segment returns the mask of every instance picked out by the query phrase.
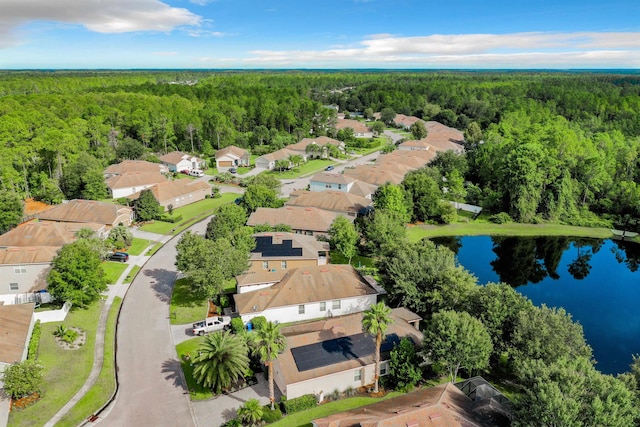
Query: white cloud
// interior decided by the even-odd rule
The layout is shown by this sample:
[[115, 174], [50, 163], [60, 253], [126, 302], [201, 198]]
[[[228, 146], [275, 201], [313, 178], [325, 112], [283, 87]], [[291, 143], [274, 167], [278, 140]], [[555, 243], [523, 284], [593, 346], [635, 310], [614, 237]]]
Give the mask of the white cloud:
[[110, 0], [100, 1], [78, 0], [2, 0], [2, 13], [0, 17], [0, 47], [11, 45], [16, 42], [15, 29], [21, 25], [34, 21], [49, 21], [70, 24], [79, 24], [92, 31], [100, 33], [119, 33], [141, 31], [158, 31], [167, 32], [181, 26], [199, 26], [202, 22], [202, 18], [186, 9], [172, 7], [158, 0]]
[[355, 46], [335, 47], [324, 50], [306, 51], [302, 50], [284, 51], [254, 50], [249, 53], [254, 56], [244, 59], [245, 64], [254, 64], [264, 66], [307, 66], [336, 67], [351, 66], [373, 67], [377, 66], [390, 67], [477, 67], [494, 68], [507, 67], [511, 68], [630, 67], [640, 67], [640, 32], [591, 32], [557, 33], [532, 32], [530, 33], [441, 35], [415, 37], [399, 37], [387, 34], [370, 35]]

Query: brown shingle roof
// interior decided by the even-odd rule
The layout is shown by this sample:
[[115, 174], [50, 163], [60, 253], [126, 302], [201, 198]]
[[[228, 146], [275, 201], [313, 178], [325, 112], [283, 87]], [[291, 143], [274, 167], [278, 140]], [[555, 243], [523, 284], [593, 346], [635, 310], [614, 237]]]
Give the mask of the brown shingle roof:
[[405, 173], [411, 170], [419, 169], [431, 161], [436, 156], [436, 152], [431, 150], [425, 151], [394, 150], [393, 152], [379, 156], [376, 160], [376, 165], [386, 165], [390, 167], [397, 166], [397, 170], [400, 171], [404, 170]]
[[28, 304], [0, 305], [0, 363], [5, 363], [9, 364], [21, 361], [30, 331], [30, 329], [35, 303], [26, 303]]
[[399, 184], [404, 180], [404, 175], [395, 171], [390, 170], [386, 167], [373, 165], [359, 165], [354, 168], [344, 168], [344, 174], [368, 183], [379, 186], [389, 182], [395, 184]]
[[328, 264], [323, 266], [315, 266], [293, 269], [278, 283], [266, 289], [234, 295], [238, 312], [242, 315], [254, 312], [261, 312], [269, 308], [284, 307], [299, 304], [379, 294], [351, 265]]
[[335, 218], [340, 214], [316, 208], [308, 208], [293, 206], [286, 206], [281, 208], [259, 208], [251, 214], [247, 221], [247, 225], [252, 226], [266, 224], [273, 226], [281, 224], [289, 225], [294, 230], [307, 230], [317, 232], [327, 232]]
[[366, 198], [371, 196], [377, 190], [377, 186], [360, 180], [356, 180], [352, 186], [349, 190], [349, 193], [357, 195]]
[[329, 144], [331, 144], [337, 147], [340, 147], [344, 145], [344, 143], [338, 140], [333, 139], [326, 136], [321, 136], [314, 138], [303, 138], [300, 142], [293, 144], [287, 146], [288, 149], [299, 151], [305, 151], [308, 145], [315, 143], [317, 145], [323, 147]]
[[56, 206], [38, 215], [39, 218], [44, 220], [70, 222], [90, 222], [102, 224], [114, 224], [119, 216], [124, 215], [130, 216], [133, 210], [129, 207], [123, 206], [110, 203], [87, 200], [76, 199]]
[[166, 177], [159, 172], [146, 172], [131, 172], [113, 176], [105, 180], [107, 187], [113, 190], [115, 189], [137, 187], [155, 184], [167, 181]]
[[61, 223], [45, 221], [32, 221], [21, 225], [0, 236], [0, 247], [59, 247], [76, 240], [75, 233], [82, 228], [100, 229], [102, 225], [90, 223]]
[[328, 190], [318, 192], [306, 191], [302, 192], [296, 197], [289, 200], [286, 204], [288, 206], [311, 207], [337, 212], [351, 213], [355, 214], [362, 209], [371, 205], [372, 201], [363, 197], [353, 194], [340, 191], [335, 191]]
[[[282, 333], [287, 337], [287, 349], [279, 356], [274, 365], [282, 375], [287, 385], [347, 370], [369, 365], [374, 363], [374, 354], [371, 355], [305, 371], [298, 371], [291, 349], [315, 343], [323, 342], [342, 337], [351, 336], [362, 333], [362, 322], [363, 312], [343, 316], [326, 318], [311, 322], [296, 324], [282, 328]], [[421, 345], [423, 337], [422, 333], [401, 319], [396, 317], [392, 314], [393, 321], [389, 326], [386, 334], [391, 335], [395, 334], [399, 337], [409, 337], [417, 345]], [[386, 360], [388, 355], [382, 354], [382, 360]]]
[[162, 162], [169, 164], [177, 165], [179, 163], [184, 159], [189, 159], [187, 160], [191, 161], [195, 160], [201, 163], [202, 159], [192, 155], [179, 151], [175, 151], [164, 155], [159, 158]]
[[337, 184], [343, 184], [347, 185], [355, 181], [355, 179], [340, 173], [318, 172], [309, 180], [312, 182], [328, 183]]
[[294, 155], [299, 155], [299, 153], [295, 151], [285, 148], [281, 149], [271, 153], [269, 153], [259, 157], [260, 158], [265, 159], [269, 161], [288, 160], [289, 156]]
[[215, 158], [218, 159], [226, 155], [230, 154], [238, 158], [243, 158], [243, 157], [248, 155], [249, 154], [247, 150], [231, 145], [219, 150], [215, 153]]
[[56, 255], [59, 247], [43, 246], [39, 246], [37, 247], [15, 247], [0, 249], [0, 265], [13, 265], [36, 264], [43, 264], [50, 263]]
[[119, 175], [134, 172], [160, 172], [167, 169], [161, 164], [138, 160], [124, 160], [122, 162], [108, 166], [103, 173], [108, 174], [112, 174]]
[[[204, 181], [195, 181], [188, 179], [178, 179], [172, 181], [166, 180], [163, 182], [148, 188], [153, 194], [157, 201], [161, 204], [165, 202], [201, 190], [205, 190], [208, 194], [212, 188]], [[134, 200], [139, 198], [141, 192], [137, 192], [126, 197], [129, 199]]]
[[279, 282], [288, 272], [287, 270], [282, 269], [275, 271], [252, 272], [240, 275], [235, 277], [238, 287], [246, 286]]
[[489, 420], [482, 420], [473, 412], [473, 402], [453, 384], [446, 383], [434, 387], [426, 388], [372, 404], [314, 420], [314, 426], [321, 427], [395, 427], [401, 426], [420, 427], [434, 427], [438, 426], [455, 427], [478, 427], [495, 425]]
[[[320, 242], [314, 236], [310, 236], [287, 232], [263, 232], [254, 234], [254, 238], [263, 237], [271, 237], [271, 245], [268, 247], [263, 246], [259, 248], [257, 246], [250, 254], [250, 260], [286, 259], [290, 258], [301, 259], [318, 259], [320, 252], [328, 252], [330, 249], [328, 242]], [[284, 255], [272, 256], [264, 255], [264, 251], [268, 251], [275, 246], [280, 246], [291, 241], [291, 248], [301, 248], [303, 253], [299, 256], [282, 256]], [[261, 249], [263, 252], [259, 252]]]
[[336, 130], [340, 130], [344, 128], [349, 128], [353, 129], [355, 133], [366, 133], [371, 132], [368, 126], [361, 122], [357, 120], [347, 119], [338, 119], [336, 125]]

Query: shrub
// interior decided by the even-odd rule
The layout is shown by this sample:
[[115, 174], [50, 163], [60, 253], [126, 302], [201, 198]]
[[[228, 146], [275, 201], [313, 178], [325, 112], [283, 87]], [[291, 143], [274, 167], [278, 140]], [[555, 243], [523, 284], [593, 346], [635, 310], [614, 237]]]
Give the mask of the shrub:
[[41, 332], [41, 325], [40, 320], [37, 320], [34, 325], [34, 326], [30, 340], [28, 350], [28, 354], [27, 359], [33, 360], [37, 358], [38, 353], [39, 343]]
[[352, 397], [356, 395], [357, 391], [357, 390], [350, 386], [344, 392], [346, 397]]
[[268, 424], [275, 422], [281, 419], [282, 417], [282, 413], [279, 407], [276, 406], [274, 410], [271, 410], [270, 405], [265, 405], [263, 408], [263, 412], [262, 421], [263, 421]]
[[232, 331], [236, 334], [237, 334], [244, 330], [244, 324], [241, 318], [237, 317], [232, 319], [230, 324]]
[[338, 400], [340, 397], [340, 391], [337, 389], [336, 389], [328, 395], [328, 398], [332, 400]]
[[494, 223], [498, 224], [502, 224], [509, 223], [513, 221], [509, 214], [505, 212], [500, 212], [500, 213], [490, 216], [489, 220]]
[[266, 318], [263, 316], [256, 316], [258, 317], [254, 317], [251, 321], [254, 330], [255, 329], [261, 329], [267, 322]]
[[316, 396], [312, 394], [307, 394], [296, 398], [282, 401], [284, 406], [286, 414], [291, 414], [312, 408], [316, 406]]
[[43, 375], [44, 367], [38, 361], [32, 360], [26, 360], [23, 362], [17, 362], [7, 367], [0, 377], [4, 382], [4, 392], [13, 398], [17, 399], [31, 395], [40, 392], [43, 381]]
[[183, 219], [182, 215], [173, 216], [173, 215], [165, 213], [163, 213], [158, 219], [165, 222], [174, 223], [181, 221]]

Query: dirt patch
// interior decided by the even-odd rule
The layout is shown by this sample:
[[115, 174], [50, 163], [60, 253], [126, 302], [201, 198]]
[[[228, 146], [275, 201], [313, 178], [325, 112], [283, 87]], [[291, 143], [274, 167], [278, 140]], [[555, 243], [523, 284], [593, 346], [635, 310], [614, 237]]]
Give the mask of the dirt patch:
[[86, 331], [76, 327], [70, 327], [69, 329], [74, 331], [78, 334], [75, 340], [71, 343], [64, 341], [59, 337], [55, 337], [56, 342], [62, 349], [67, 350], [77, 350], [84, 346], [86, 342]]

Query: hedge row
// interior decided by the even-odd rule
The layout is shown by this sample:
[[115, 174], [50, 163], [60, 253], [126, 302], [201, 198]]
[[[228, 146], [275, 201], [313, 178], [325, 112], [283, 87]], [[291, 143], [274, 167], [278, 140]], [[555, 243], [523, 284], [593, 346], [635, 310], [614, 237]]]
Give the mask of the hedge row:
[[315, 395], [311, 394], [307, 394], [293, 399], [288, 400], [283, 400], [282, 403], [287, 414], [291, 414], [305, 410], [315, 407], [317, 403]]
[[37, 320], [34, 325], [28, 348], [28, 354], [27, 358], [31, 360], [35, 360], [38, 355], [39, 344], [41, 332], [41, 327], [40, 320]]

